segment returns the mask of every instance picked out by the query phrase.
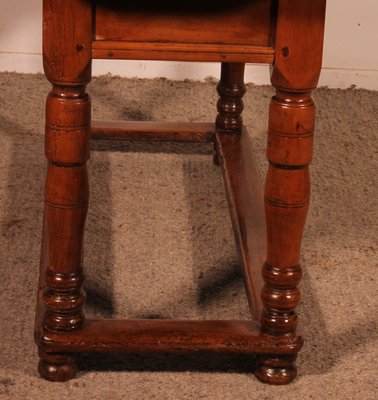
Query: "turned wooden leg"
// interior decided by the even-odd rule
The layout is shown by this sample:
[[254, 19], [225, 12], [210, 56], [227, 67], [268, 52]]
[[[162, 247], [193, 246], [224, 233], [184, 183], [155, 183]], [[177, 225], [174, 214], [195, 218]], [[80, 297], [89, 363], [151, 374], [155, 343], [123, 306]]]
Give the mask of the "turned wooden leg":
[[[261, 320], [261, 329], [264, 334], [273, 335], [295, 335], [297, 324], [297, 317], [295, 309], [300, 299], [300, 294], [297, 288], [302, 273], [299, 261], [301, 241], [309, 204], [310, 187], [309, 170], [308, 166], [311, 160], [315, 110], [310, 92], [300, 93], [277, 90], [277, 94], [271, 100], [268, 144], [267, 153], [269, 164], [265, 188], [265, 206], [267, 229], [267, 259], [263, 269], [263, 276], [265, 283], [262, 293], [264, 311]], [[290, 383], [296, 377], [295, 357], [273, 355], [262, 359], [256, 375], [262, 381], [275, 384]]]
[[89, 98], [85, 91], [85, 86], [71, 87], [54, 86], [47, 99], [46, 114], [46, 130], [45, 153], [48, 160], [48, 166], [45, 190], [45, 215], [47, 227], [48, 243], [48, 251], [47, 270], [45, 274], [46, 286], [43, 295], [46, 311], [43, 322], [45, 328], [56, 331], [65, 331], [79, 328], [83, 324], [84, 318], [82, 307], [85, 297], [82, 287], [83, 280], [82, 267], [82, 253], [84, 226], [88, 207], [88, 178], [86, 164], [89, 154], [90, 104]]
[[[46, 285], [42, 297], [45, 307], [45, 314], [43, 318], [43, 328], [54, 331], [68, 331], [80, 328], [85, 320], [82, 307], [85, 300], [85, 296], [82, 286], [84, 277], [82, 271], [82, 252], [84, 228], [88, 204], [88, 180], [86, 164], [89, 154], [90, 104], [89, 98], [85, 91], [85, 85], [68, 87], [54, 86], [47, 100], [46, 123], [46, 156], [49, 162], [48, 167], [45, 191], [45, 214], [48, 238], [47, 263], [48, 267], [45, 276]], [[51, 380], [62, 380], [72, 378], [77, 370], [71, 356], [65, 355], [48, 355], [44, 353], [38, 369], [44, 378]]]
[[[291, 337], [296, 335], [297, 319], [295, 309], [301, 299], [297, 286], [301, 278], [300, 251], [302, 236], [309, 204], [310, 188], [309, 166], [312, 156], [315, 110], [315, 106], [310, 94], [317, 85], [321, 66], [325, 8], [325, 0], [310, 3], [299, 0], [280, 0], [277, 18], [276, 43], [276, 54], [271, 76], [272, 85], [276, 88], [276, 94], [272, 99], [270, 107], [267, 153], [269, 164], [265, 187], [265, 207], [267, 234], [267, 258], [262, 272], [265, 285], [262, 291], [263, 312], [261, 318], [261, 331], [262, 335]], [[262, 357], [255, 375], [263, 382], [275, 384], [285, 384], [291, 382], [296, 376], [295, 355], [270, 354]]]
[[[242, 116], [242, 112], [244, 108], [243, 97], [246, 92], [246, 87], [244, 83], [244, 75], [245, 63], [221, 63], [221, 77], [217, 87], [217, 91], [220, 97], [217, 103], [218, 114], [216, 120], [216, 128], [217, 132], [241, 133], [243, 123]], [[213, 160], [215, 165], [219, 165], [218, 150], [214, 143], [214, 156]]]
[[43, 261], [41, 270], [44, 275], [42, 282], [43, 286], [40, 308], [42, 314], [41, 323], [41, 334], [37, 341], [40, 351], [39, 373], [45, 378], [54, 381], [63, 381], [73, 378], [77, 371], [75, 359], [71, 354], [57, 354], [47, 341], [43, 339], [44, 333], [52, 331], [58, 333], [81, 329], [84, 321], [83, 305], [85, 301], [85, 294], [82, 288], [84, 278], [82, 268], [82, 255], [84, 227], [88, 208], [88, 180], [86, 163], [89, 157], [89, 144], [91, 112], [89, 97], [85, 90], [91, 76], [92, 4], [88, 2], [65, 0], [45, 0], [43, 4], [43, 50], [44, 68], [46, 76], [53, 86], [46, 103], [46, 120], [45, 153], [48, 163], [45, 191], [45, 219]]

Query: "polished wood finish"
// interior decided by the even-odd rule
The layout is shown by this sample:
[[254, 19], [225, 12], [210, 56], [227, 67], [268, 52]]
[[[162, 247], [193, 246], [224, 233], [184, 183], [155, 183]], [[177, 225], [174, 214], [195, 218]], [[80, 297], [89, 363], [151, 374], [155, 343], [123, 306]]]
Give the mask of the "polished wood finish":
[[60, 333], [46, 331], [40, 339], [41, 347], [59, 354], [66, 352], [86, 352], [119, 351], [179, 352], [201, 351], [222, 352], [240, 352], [268, 354], [277, 351], [281, 354], [295, 354], [300, 350], [302, 343], [302, 337], [271, 337], [267, 340], [264, 336], [259, 335], [259, 325], [253, 321], [228, 321], [220, 320], [208, 321], [162, 320], [87, 320], [81, 331], [75, 330], [70, 332]]
[[217, 132], [240, 133], [243, 125], [242, 116], [242, 112], [244, 108], [243, 97], [246, 91], [246, 87], [244, 83], [244, 74], [245, 64], [241, 63], [222, 63], [221, 68], [221, 77], [217, 87], [217, 91], [219, 95], [219, 99], [217, 105], [218, 114], [216, 120], [216, 128]]
[[186, 123], [139, 121], [92, 121], [91, 128], [91, 137], [94, 139], [111, 140], [146, 141], [160, 141], [183, 142], [213, 142], [215, 134], [215, 126], [211, 123]]
[[234, 233], [241, 262], [247, 296], [253, 319], [259, 320], [263, 309], [261, 295], [263, 284], [261, 272], [261, 267], [264, 263], [266, 252], [266, 232], [264, 214], [263, 194], [251, 141], [251, 140], [245, 127], [240, 134], [232, 135], [221, 132], [217, 133], [216, 140], [219, 158], [224, 180], [229, 207]]
[[[244, 77], [245, 63], [224, 63], [221, 64], [221, 75], [220, 80], [217, 86], [217, 90], [219, 97], [217, 104], [217, 108], [218, 112], [215, 123], [216, 127], [216, 132], [233, 133], [239, 134], [243, 126], [242, 113], [244, 108], [243, 97], [246, 91], [246, 87], [244, 83]], [[216, 140], [214, 143], [214, 148], [215, 152], [213, 160], [215, 165], [219, 165], [220, 163], [218, 155], [217, 142]]]
[[[265, 186], [265, 209], [267, 232], [267, 257], [263, 269], [265, 285], [262, 292], [264, 310], [261, 317], [261, 333], [268, 335], [281, 335], [294, 336], [297, 325], [297, 317], [295, 309], [300, 299], [300, 294], [297, 287], [302, 275], [300, 264], [300, 246], [309, 204], [310, 188], [309, 165], [311, 161], [315, 114], [315, 106], [311, 96], [311, 90], [315, 88], [320, 74], [326, 1], [281, 0], [279, 4], [276, 35], [276, 57], [272, 72], [272, 84], [276, 89], [276, 94], [272, 99], [270, 106], [267, 154], [269, 165]], [[261, 359], [261, 363], [255, 375], [264, 382], [280, 384], [292, 381], [296, 377], [295, 357], [282, 357], [278, 354]]]
[[216, 0], [193, 0], [189, 3], [166, 0], [158, 3], [153, 0], [140, 0], [134, 3], [126, 1], [112, 0], [96, 0], [95, 23], [95, 41], [165, 42], [170, 43], [231, 44], [268, 45], [270, 37], [271, 0], [236, 0], [232, 2], [220, 2]]
[[272, 6], [270, 0], [254, 0], [250, 1], [240, 0], [233, 3], [221, 2], [212, 0], [202, 1], [195, 0], [189, 4], [170, 1], [158, 5], [152, 1], [146, 0], [136, 3], [109, 1], [101, 1], [96, 2], [95, 17], [95, 39], [92, 46], [93, 50], [93, 58], [118, 59], [140, 59], [163, 60], [237, 62], [272, 63], [275, 51], [271, 45], [271, 12]]
[[268, 46], [255, 46], [239, 45], [215, 44], [169, 43], [132, 42], [104, 41], [95, 41], [92, 46], [93, 50], [92, 53], [94, 59], [126, 59], [180, 61], [200, 61], [225, 62], [223, 61], [234, 62], [265, 63], [272, 63], [274, 58], [274, 49]]
[[[301, 297], [297, 288], [301, 277], [300, 246], [308, 208], [310, 191], [309, 166], [312, 155], [315, 109], [310, 93], [317, 85], [321, 64], [326, 0], [239, 0], [231, 4], [211, 0], [195, 1], [184, 5], [171, 1], [160, 3], [147, 0], [138, 3], [98, 0], [43, 0], [43, 51], [45, 74], [53, 86], [46, 102], [46, 135], [45, 152], [48, 162], [45, 192], [45, 205], [35, 337], [39, 350], [39, 373], [50, 381], [65, 381], [75, 377], [78, 370], [76, 360], [81, 351], [218, 351], [251, 353], [259, 357], [255, 377], [268, 384], [285, 384], [296, 377], [295, 361], [303, 340], [296, 331], [297, 317], [295, 309]], [[220, 164], [247, 293], [253, 319], [246, 321], [86, 320], [83, 311], [85, 299], [82, 265], [83, 238], [89, 195], [86, 163], [89, 157], [89, 143], [91, 139], [213, 142], [216, 150], [214, 161]], [[221, 61], [221, 77], [217, 89], [219, 96], [216, 123], [163, 123], [120, 121], [91, 123], [91, 108], [86, 86], [91, 80], [91, 58]], [[264, 193], [260, 185], [250, 137], [243, 124], [244, 64], [251, 61], [272, 63], [272, 84], [276, 90], [270, 105], [267, 157], [269, 164]]]
[[176, 60], [199, 61], [205, 58], [211, 61], [271, 62], [274, 52], [270, 44], [271, 0], [255, 0], [251, 1], [239, 0], [230, 3], [211, 0], [203, 1], [195, 0], [190, 3], [169, 1], [158, 4], [149, 0], [143, 0], [135, 3], [114, 1], [96, 1], [95, 24], [95, 40], [93, 44], [93, 58]]
[[[84, 227], [88, 205], [88, 178], [86, 165], [89, 155], [90, 121], [91, 117], [90, 99], [85, 89], [90, 79], [91, 68], [92, 10], [91, 4], [82, 1], [44, 0], [43, 38], [44, 60], [45, 74], [53, 86], [46, 103], [46, 128], [45, 153], [48, 163], [45, 191], [46, 253], [43, 257], [45, 263], [43, 288], [41, 294], [43, 305], [42, 329], [60, 332], [79, 329], [85, 320], [82, 307], [85, 300], [85, 294], [83, 290], [82, 253]], [[41, 360], [39, 366], [40, 373], [48, 379], [59, 380], [73, 377], [77, 369], [71, 356], [62, 354], [55, 356], [40, 351]]]

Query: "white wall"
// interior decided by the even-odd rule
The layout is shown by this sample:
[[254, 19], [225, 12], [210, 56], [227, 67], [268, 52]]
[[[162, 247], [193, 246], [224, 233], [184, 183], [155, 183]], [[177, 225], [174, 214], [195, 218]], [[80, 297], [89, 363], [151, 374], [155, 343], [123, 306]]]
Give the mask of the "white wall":
[[[378, 49], [377, 45], [378, 33], [378, 0], [328, 0], [327, 19], [323, 68], [320, 84], [332, 87], [346, 88], [352, 85], [369, 89], [378, 90]], [[0, 71], [11, 71], [37, 73], [42, 72], [41, 51], [41, 6], [42, 0], [0, 0]], [[172, 79], [203, 79], [207, 76], [219, 77], [219, 65], [210, 63], [194, 63], [123, 61], [102, 61], [96, 60], [94, 64], [94, 75], [109, 73], [130, 77], [166, 77]], [[258, 84], [269, 83], [269, 72], [267, 67], [262, 65], [248, 65], [246, 73], [246, 81]]]

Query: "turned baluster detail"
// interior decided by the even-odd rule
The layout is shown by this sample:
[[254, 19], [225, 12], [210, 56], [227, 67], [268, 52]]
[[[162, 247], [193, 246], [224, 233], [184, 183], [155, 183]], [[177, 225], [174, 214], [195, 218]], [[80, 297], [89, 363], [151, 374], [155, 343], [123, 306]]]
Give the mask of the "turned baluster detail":
[[76, 0], [43, 0], [43, 52], [44, 70], [47, 78], [53, 86], [46, 103], [45, 153], [48, 160], [45, 194], [43, 243], [40, 274], [41, 300], [36, 321], [37, 341], [40, 359], [38, 369], [43, 378], [54, 381], [67, 381], [77, 374], [76, 355], [53, 352], [49, 344], [42, 339], [46, 331], [64, 332], [80, 328], [84, 322], [83, 305], [85, 301], [85, 294], [82, 288], [84, 278], [82, 270], [82, 252], [84, 227], [88, 205], [88, 180], [86, 164], [89, 157], [90, 113], [90, 101], [85, 89], [91, 78], [92, 6], [91, 2]]
[[[215, 123], [217, 132], [240, 133], [243, 126], [242, 112], [244, 108], [243, 96], [246, 92], [246, 86], [244, 82], [244, 75], [245, 63], [221, 63], [221, 77], [217, 87], [217, 91], [220, 96], [217, 103], [217, 108], [218, 112]], [[215, 151], [214, 158], [214, 163], [219, 166], [219, 163], [216, 146], [214, 146]]]
[[46, 111], [46, 132], [45, 153], [49, 162], [45, 190], [45, 209], [48, 237], [48, 265], [45, 277], [46, 285], [43, 294], [43, 298], [46, 308], [43, 325], [48, 329], [58, 331], [65, 331], [78, 328], [83, 324], [84, 318], [82, 307], [85, 300], [85, 296], [82, 286], [83, 281], [82, 266], [82, 251], [84, 227], [88, 204], [88, 180], [86, 164], [89, 154], [90, 101], [83, 84], [82, 86], [67, 87], [55, 86], [48, 97]]
[[221, 78], [217, 86], [217, 91], [220, 97], [218, 100], [217, 105], [218, 114], [216, 120], [216, 127], [218, 131], [228, 131], [233, 132], [238, 131], [242, 128], [243, 122], [241, 114], [244, 108], [243, 97], [246, 92], [246, 87], [244, 83], [244, 72], [245, 64], [241, 63], [222, 63], [221, 68]]
[[[84, 322], [83, 305], [85, 301], [85, 294], [82, 288], [84, 278], [82, 270], [82, 254], [84, 227], [87, 213], [89, 192], [86, 162], [89, 156], [90, 114], [90, 100], [85, 90], [85, 84], [66, 86], [54, 84], [46, 102], [46, 120], [45, 153], [48, 160], [48, 166], [45, 190], [45, 213], [47, 244], [47, 266], [44, 278], [45, 285], [42, 296], [45, 310], [42, 323], [44, 328], [53, 331], [68, 331], [80, 328]], [[56, 381], [64, 381], [72, 378], [77, 374], [76, 355], [44, 352], [40, 349], [40, 359], [38, 370], [45, 379]]]
[[[276, 90], [276, 94], [271, 101], [270, 108], [267, 153], [269, 164], [265, 186], [265, 206], [267, 237], [267, 258], [262, 273], [265, 284], [261, 296], [264, 308], [261, 318], [261, 333], [270, 336], [284, 336], [288, 338], [296, 336], [297, 318], [295, 309], [301, 299], [297, 286], [301, 278], [300, 255], [301, 240], [309, 205], [310, 188], [309, 167], [312, 156], [315, 108], [311, 95], [312, 90], [316, 88], [321, 68], [326, 0], [320, 0], [315, 2], [298, 0], [278, 0], [277, 17], [275, 36], [275, 55], [274, 64], [271, 70], [271, 81]], [[260, 358], [260, 363], [255, 373], [261, 381], [273, 384], [285, 384], [291, 382], [297, 375], [295, 364], [296, 355], [268, 354]]]
[[[93, 6], [91, 2], [79, 0], [43, 0], [43, 51], [44, 69], [47, 79], [54, 85], [47, 98], [46, 113], [45, 154], [48, 160], [47, 176], [45, 187], [45, 219], [43, 260], [42, 299], [44, 312], [42, 318], [42, 330], [60, 332], [80, 329], [84, 323], [84, 315], [82, 308], [85, 301], [85, 294], [82, 288], [84, 278], [82, 270], [83, 237], [88, 205], [88, 180], [86, 163], [89, 157], [90, 113], [90, 100], [85, 88], [91, 78], [91, 46], [92, 42]], [[43, 341], [38, 343], [40, 350], [39, 372], [46, 380], [63, 381], [73, 378], [77, 374], [76, 355], [52, 352], [49, 345]]]
[[[309, 204], [310, 189], [309, 166], [312, 156], [315, 110], [315, 106], [311, 98], [311, 92], [302, 92], [278, 90], [270, 105], [270, 111], [267, 155], [269, 163], [264, 195], [267, 227], [267, 259], [262, 271], [265, 284], [262, 291], [262, 298], [264, 309], [261, 319], [261, 330], [263, 334], [294, 336], [297, 325], [297, 316], [295, 310], [301, 297], [297, 286], [300, 281], [302, 273], [299, 259], [302, 236]], [[288, 356], [271, 356], [260, 358], [260, 366], [256, 374], [262, 381], [279, 384], [291, 382], [297, 374], [295, 363], [296, 355]]]
[[301, 93], [278, 91], [271, 101], [267, 154], [269, 165], [265, 189], [265, 205], [268, 233], [268, 246], [267, 259], [263, 269], [263, 276], [265, 283], [262, 294], [262, 298], [265, 309], [262, 318], [262, 331], [271, 334], [294, 334], [297, 324], [295, 309], [300, 299], [300, 295], [297, 287], [302, 275], [299, 259], [302, 235], [309, 204], [310, 189], [309, 166], [312, 156], [315, 109], [310, 92]]

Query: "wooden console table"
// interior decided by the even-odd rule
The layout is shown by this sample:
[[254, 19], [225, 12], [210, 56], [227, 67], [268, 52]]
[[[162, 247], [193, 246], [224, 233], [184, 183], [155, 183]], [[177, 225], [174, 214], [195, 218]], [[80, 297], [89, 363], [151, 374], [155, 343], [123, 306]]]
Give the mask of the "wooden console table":
[[[297, 286], [301, 278], [299, 259], [301, 239], [309, 203], [309, 165], [312, 155], [315, 108], [310, 92], [316, 87], [321, 67], [325, 8], [326, 0], [237, 0], [230, 2], [207, 0], [184, 2], [143, 0], [135, 2], [124, 0], [43, 0], [43, 52], [45, 73], [53, 87], [47, 98], [45, 152], [48, 162], [45, 196], [45, 212], [35, 336], [40, 355], [39, 370], [42, 377], [54, 381], [66, 381], [77, 374], [76, 356], [81, 352], [112, 351], [181, 351], [245, 352], [257, 355], [259, 362], [254, 374], [262, 381], [273, 384], [290, 383], [296, 376], [295, 360], [303, 339], [296, 333], [297, 319], [295, 310], [300, 298]], [[86, 297], [83, 289], [82, 254], [83, 238], [89, 193], [86, 163], [89, 157], [89, 140], [94, 139], [211, 142], [215, 144], [215, 161], [222, 171], [252, 318], [240, 321], [90, 320], [84, 318], [83, 307]], [[219, 94], [218, 113], [215, 123], [91, 122], [91, 108], [86, 86], [91, 78], [91, 61], [97, 58], [221, 62], [221, 77], [217, 89]], [[244, 65], [248, 63], [271, 63], [271, 81], [276, 90], [270, 105], [267, 157], [269, 164], [264, 193], [260, 187], [249, 136], [242, 122], [243, 98], [246, 89], [243, 81]]]

